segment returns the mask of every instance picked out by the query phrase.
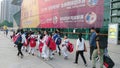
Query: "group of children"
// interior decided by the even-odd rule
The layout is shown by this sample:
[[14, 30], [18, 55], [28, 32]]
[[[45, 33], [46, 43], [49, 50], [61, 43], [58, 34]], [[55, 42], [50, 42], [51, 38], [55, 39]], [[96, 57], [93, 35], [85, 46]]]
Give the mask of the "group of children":
[[[44, 31], [43, 33], [39, 32], [38, 31], [36, 35], [35, 32], [29, 31], [29, 32], [21, 30], [18, 30], [16, 33], [14, 32], [11, 38], [12, 38], [13, 41], [16, 46], [17, 44], [18, 51], [18, 55], [17, 53], [18, 57], [20, 53], [21, 54], [21, 58], [23, 58], [22, 50], [23, 51], [29, 52], [27, 53], [34, 55], [32, 56], [36, 55], [35, 52], [36, 49], [38, 53], [37, 55], [40, 57], [44, 58], [46, 60], [53, 59], [56, 52], [57, 53], [60, 55], [62, 54], [64, 57], [64, 59], [68, 59], [68, 52], [69, 52], [68, 48], [69, 44], [67, 43], [70, 43], [67, 37], [68, 36], [64, 36], [64, 37], [63, 41], [58, 31], [56, 31], [53, 33], [49, 34], [48, 31]], [[21, 41], [19, 42], [22, 44], [15, 43], [18, 42], [19, 37], [21, 37]]]
[[[48, 31], [41, 32], [37, 32], [37, 34], [34, 32], [31, 31], [27, 32], [29, 31], [24, 31], [21, 29], [22, 30], [18, 30], [15, 34], [15, 31], [11, 37], [15, 45], [17, 45], [18, 51], [17, 57], [18, 56], [20, 55], [18, 54], [21, 54], [21, 58], [23, 58], [23, 54], [22, 51], [24, 51], [24, 50], [30, 54], [32, 54], [34, 57], [34, 55], [38, 55], [38, 56], [43, 58], [45, 60], [50, 60], [48, 59], [52, 60], [54, 57], [55, 53], [58, 53], [59, 55], [63, 55], [66, 60], [68, 59], [68, 53], [69, 53], [73, 52], [74, 48], [73, 44], [70, 42], [66, 34], [63, 39], [61, 37], [59, 31], [55, 31], [54, 33], [48, 33]], [[76, 41], [76, 53], [75, 62], [73, 63], [78, 64], [78, 59], [79, 55], [80, 55], [83, 61], [85, 66], [87, 66], [87, 64], [86, 60], [84, 56], [84, 52], [87, 52], [87, 50], [84, 38], [82, 38], [82, 34], [81, 32], [78, 36], [78, 39]], [[112, 64], [108, 64], [110, 65], [108, 66], [112, 68], [114, 65], [113, 61]], [[103, 67], [103, 63], [101, 63], [101, 68]], [[35, 54], [35, 50], [37, 50], [37, 54]], [[96, 40], [94, 41], [95, 43], [96, 45]], [[99, 44], [100, 42], [102, 40], [99, 40]], [[103, 48], [104, 51], [106, 49], [106, 46], [105, 49]], [[97, 54], [96, 56], [98, 57]], [[105, 46], [105, 44], [103, 45]], [[100, 44], [99, 46], [101, 46]], [[94, 66], [93, 68], [95, 68]], [[96, 60], [96, 57], [95, 58]], [[101, 62], [101, 59], [100, 60]], [[113, 66], [110, 66], [111, 65]]]

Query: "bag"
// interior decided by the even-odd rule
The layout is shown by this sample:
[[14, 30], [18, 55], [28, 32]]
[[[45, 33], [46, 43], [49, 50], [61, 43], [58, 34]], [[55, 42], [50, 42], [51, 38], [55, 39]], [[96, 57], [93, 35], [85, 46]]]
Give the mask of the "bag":
[[108, 42], [107, 37], [103, 36], [99, 36], [99, 44], [101, 49], [103, 49], [107, 48]]
[[53, 36], [54, 42], [58, 36], [58, 34], [54, 34]]
[[69, 42], [68, 41], [68, 45], [67, 48], [70, 53], [73, 52], [74, 48], [73, 44]]
[[42, 53], [42, 49], [44, 45], [45, 44], [40, 41], [39, 48], [40, 53]]
[[62, 40], [61, 37], [57, 37], [59, 38], [56, 38], [56, 44], [59, 45], [60, 45]]
[[106, 68], [108, 68], [109, 65], [105, 62], [103, 63]]
[[56, 50], [56, 44], [54, 40], [50, 37], [48, 39], [48, 43], [47, 44], [49, 48], [53, 51], [54, 50]]
[[34, 38], [30, 38], [30, 45], [31, 47], [35, 47], [36, 45], [36, 39]]
[[104, 66], [107, 68], [113, 68], [114, 64], [115, 65], [111, 58], [107, 56], [105, 56], [103, 57], [104, 61]]
[[14, 36], [13, 39], [14, 44], [15, 43], [17, 36]]
[[28, 46], [29, 43], [27, 38], [23, 45], [26, 46]]
[[13, 42], [17, 45], [23, 44], [21, 43], [22, 39], [21, 35], [17, 35], [15, 39], [15, 42]]

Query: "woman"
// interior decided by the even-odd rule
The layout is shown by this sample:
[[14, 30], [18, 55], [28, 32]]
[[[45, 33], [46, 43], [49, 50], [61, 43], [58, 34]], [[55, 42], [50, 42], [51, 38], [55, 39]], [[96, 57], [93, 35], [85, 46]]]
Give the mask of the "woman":
[[75, 62], [73, 63], [78, 64], [78, 58], [80, 53], [82, 59], [83, 59], [85, 67], [86, 65], [87, 67], [87, 65], [84, 55], [84, 51], [87, 52], [85, 44], [85, 40], [82, 38], [82, 34], [80, 32], [79, 37], [77, 40], [76, 45], [76, 55]]

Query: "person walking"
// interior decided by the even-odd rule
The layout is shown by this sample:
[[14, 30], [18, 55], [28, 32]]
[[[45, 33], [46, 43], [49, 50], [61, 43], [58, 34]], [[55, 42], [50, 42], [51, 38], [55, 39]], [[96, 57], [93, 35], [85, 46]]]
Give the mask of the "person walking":
[[85, 67], [86, 65], [87, 67], [87, 63], [84, 56], [84, 52], [88, 52], [87, 51], [84, 38], [82, 38], [82, 34], [80, 32], [79, 37], [77, 40], [76, 45], [76, 55], [75, 62], [73, 63], [78, 64], [78, 58], [80, 53], [82, 59], [83, 59]]
[[6, 29], [6, 32], [5, 30], [6, 33], [6, 37], [8, 34], [8, 29]]
[[57, 54], [58, 52], [59, 56], [61, 55], [61, 51], [60, 46], [62, 40], [59, 34], [58, 35], [58, 31], [56, 29], [54, 36], [53, 34], [53, 38], [56, 44]]
[[93, 28], [91, 28], [91, 32], [90, 41], [90, 60], [92, 60], [92, 56], [96, 43], [95, 39], [96, 35], [95, 29]]
[[30, 37], [29, 38], [30, 42], [29, 43], [30, 47], [29, 48], [29, 55], [31, 52], [34, 57], [34, 53], [36, 45], [36, 38], [34, 34], [34, 32], [32, 32]]
[[21, 49], [23, 45], [24, 41], [22, 38], [23, 30], [22, 29], [17, 31], [17, 35], [16, 36], [18, 37], [15, 42], [15, 43], [17, 46], [18, 51], [17, 55], [18, 57], [20, 53], [21, 54], [21, 58], [23, 58], [23, 54], [21, 50]]
[[61, 48], [63, 56], [64, 56], [64, 59], [68, 59], [68, 49], [67, 49], [69, 41], [68, 37], [65, 35], [64, 37], [64, 41], [62, 43], [62, 48]]
[[51, 61], [54, 57], [54, 52], [56, 49], [56, 44], [52, 37], [52, 34], [49, 34], [48, 41], [47, 40], [47, 45], [49, 48], [49, 58]]
[[42, 39], [44, 46], [43, 44], [42, 53], [42, 57], [46, 60], [48, 60], [49, 56], [49, 49], [47, 45], [48, 38], [49, 36], [48, 35], [48, 31], [44, 31], [44, 35], [43, 40]]
[[28, 44], [29, 46], [28, 37], [28, 32], [25, 32], [22, 36], [25, 42], [24, 43], [22, 48], [23, 52], [25, 50], [27, 53], [28, 51]]
[[40, 42], [40, 39], [41, 33], [42, 32], [38, 31], [36, 36], [37, 38], [36, 49], [38, 50]]
[[99, 44], [102, 43], [100, 37], [99, 32], [101, 31], [98, 29], [96, 29], [96, 37], [95, 38], [96, 42], [94, 43], [96, 43], [95, 50], [93, 52], [92, 57], [92, 61], [93, 67], [91, 68], [96, 68], [96, 58], [99, 57], [100, 61], [100, 68], [103, 68], [103, 61], [104, 49], [101, 48], [101, 46], [104, 46]]

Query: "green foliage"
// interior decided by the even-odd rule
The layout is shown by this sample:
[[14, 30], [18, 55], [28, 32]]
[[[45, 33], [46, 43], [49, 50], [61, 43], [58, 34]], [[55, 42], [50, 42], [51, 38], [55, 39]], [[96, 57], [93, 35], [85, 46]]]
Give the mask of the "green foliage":
[[8, 27], [13, 27], [13, 23], [11, 22], [9, 22], [6, 20], [4, 21], [1, 23], [0, 22], [0, 27], [3, 27], [4, 25]]

